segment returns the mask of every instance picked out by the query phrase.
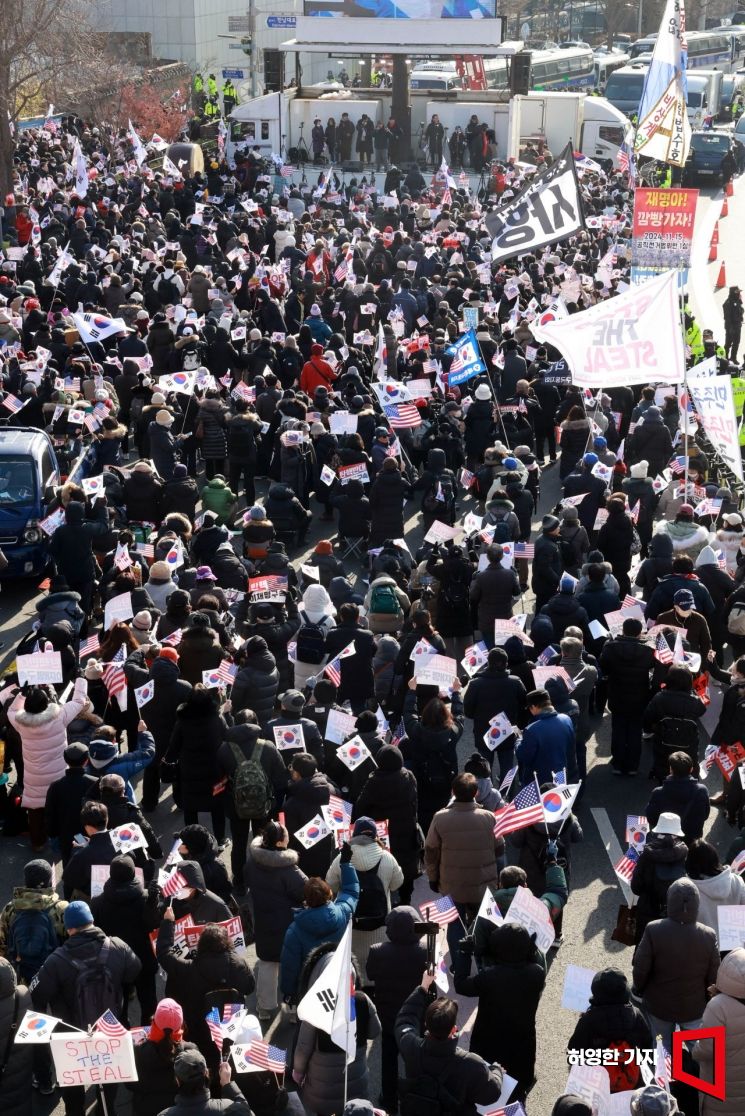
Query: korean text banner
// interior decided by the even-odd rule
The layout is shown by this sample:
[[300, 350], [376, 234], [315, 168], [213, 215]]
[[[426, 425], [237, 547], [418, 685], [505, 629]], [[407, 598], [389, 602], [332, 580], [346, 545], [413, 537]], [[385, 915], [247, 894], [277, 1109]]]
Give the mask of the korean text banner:
[[687, 113], [685, 18], [684, 0], [667, 0], [646, 78], [638, 111], [638, 123], [635, 141], [635, 152], [680, 167], [685, 165], [691, 141], [691, 129]]
[[585, 226], [571, 145], [567, 145], [561, 155], [545, 170], [535, 175], [518, 196], [484, 216], [484, 223], [492, 239], [492, 261], [496, 262], [528, 253], [537, 248], [557, 242], [574, 234]]
[[696, 208], [699, 191], [691, 189], [659, 189], [637, 188], [634, 193], [633, 237], [632, 242], [632, 264], [638, 267], [657, 268], [664, 271], [670, 268], [688, 268], [690, 263]]
[[684, 379], [685, 356], [678, 301], [677, 273], [670, 271], [612, 299], [603, 301], [586, 311], [555, 322], [532, 326], [535, 338], [553, 345], [562, 353], [570, 368], [573, 382], [593, 388], [654, 382], [679, 383]]
[[743, 482], [743, 469], [739, 441], [739, 423], [735, 413], [732, 385], [732, 381], [728, 375], [723, 376], [690, 378], [688, 384], [690, 395], [707, 436], [715, 448], [717, 453], [738, 478]]
[[470, 20], [495, 18], [496, 12], [495, 0], [304, 0], [303, 11], [306, 16], [335, 17], [372, 17], [405, 20], [465, 19]]

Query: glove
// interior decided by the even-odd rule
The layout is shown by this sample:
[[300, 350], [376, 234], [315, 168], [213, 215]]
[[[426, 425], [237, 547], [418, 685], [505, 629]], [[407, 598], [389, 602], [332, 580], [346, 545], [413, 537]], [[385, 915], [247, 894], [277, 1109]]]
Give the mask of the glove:
[[547, 855], [550, 860], [556, 860], [558, 855], [558, 842], [553, 839], [548, 841], [546, 849]]
[[347, 864], [351, 862], [352, 858], [352, 847], [346, 840], [342, 845], [340, 856], [340, 862], [343, 864]]

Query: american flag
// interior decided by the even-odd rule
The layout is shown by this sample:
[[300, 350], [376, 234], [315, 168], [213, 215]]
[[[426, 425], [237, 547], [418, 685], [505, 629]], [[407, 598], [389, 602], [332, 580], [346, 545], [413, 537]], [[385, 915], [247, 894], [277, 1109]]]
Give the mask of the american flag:
[[238, 665], [231, 663], [229, 660], [223, 659], [218, 668], [217, 672], [221, 680], [227, 685], [232, 685], [238, 672]]
[[126, 691], [127, 684], [122, 665], [125, 659], [125, 655], [124, 646], [121, 646], [111, 661], [103, 665], [102, 679], [107, 690], [110, 698], [118, 697], [124, 691]]
[[514, 547], [514, 558], [534, 559], [534, 544], [529, 543], [517, 542]]
[[329, 808], [339, 810], [342, 812], [347, 820], [351, 820], [352, 804], [346, 801], [337, 795], [331, 794], [329, 798]]
[[287, 1056], [286, 1051], [258, 1040], [253, 1040], [246, 1053], [247, 1059], [250, 1063], [265, 1069], [281, 1074], [285, 1072]]
[[407, 736], [403, 720], [401, 719], [397, 727], [392, 731], [391, 740], [391, 746], [398, 747]]
[[227, 1023], [236, 1014], [244, 1009], [244, 1004], [240, 1003], [228, 1003], [223, 1006], [222, 1021], [223, 1023]]
[[83, 422], [87, 429], [93, 435], [100, 425], [100, 419], [94, 414], [85, 414]]
[[517, 764], [507, 772], [498, 789], [500, 794], [508, 794], [516, 776], [518, 769]]
[[669, 664], [673, 662], [673, 653], [668, 644], [663, 634], [659, 634], [656, 641], [655, 657], [661, 664]]
[[542, 802], [539, 788], [535, 779], [520, 791], [512, 802], [495, 814], [494, 836], [499, 837], [543, 821], [544, 817]]
[[94, 1030], [102, 1033], [109, 1037], [119, 1037], [127, 1034], [127, 1030], [118, 1020], [111, 1010], [107, 1009], [97, 1021], [94, 1025]]
[[79, 653], [79, 660], [98, 651], [100, 646], [98, 635], [93, 635], [80, 644]]
[[327, 664], [324, 669], [324, 673], [328, 676], [335, 686], [340, 686], [341, 680], [341, 675], [340, 671], [341, 667], [341, 656], [337, 656]]
[[635, 848], [629, 847], [626, 852], [614, 866], [614, 870], [617, 875], [626, 881], [630, 881], [639, 858], [639, 855]]
[[634, 156], [632, 147], [628, 144], [624, 142], [620, 147], [617, 158], [619, 171], [628, 175], [630, 184], [634, 182], [636, 173]]
[[523, 1106], [520, 1102], [515, 1102], [504, 1107], [483, 1109], [483, 1116], [526, 1116], [525, 1110]]
[[138, 542], [135, 548], [137, 552], [146, 558], [154, 558], [154, 545], [152, 544]]
[[445, 896], [431, 902], [420, 904], [419, 909], [423, 919], [426, 921], [430, 920], [439, 925], [446, 925], [456, 920], [460, 917], [456, 906], [450, 896]]
[[207, 1026], [213, 1041], [221, 1055], [223, 1048], [223, 1036], [221, 1024], [220, 1014], [217, 1007], [213, 1007], [205, 1017]]
[[630, 511], [630, 517], [633, 523], [638, 523], [639, 515], [642, 501], [638, 500]]
[[163, 644], [175, 647], [180, 644], [182, 637], [182, 629], [179, 628], [166, 637], [161, 641]]
[[445, 189], [445, 190], [442, 196], [442, 206], [452, 206], [452, 197], [451, 192], [449, 187]]
[[553, 646], [549, 645], [538, 657], [536, 661], [536, 665], [545, 666], [550, 665], [552, 662], [560, 657], [560, 652], [556, 650]]
[[685, 473], [686, 461], [685, 456], [677, 456], [668, 464], [672, 474], [678, 476]]
[[382, 408], [389, 422], [392, 429], [407, 429], [417, 427], [422, 423], [421, 416], [416, 406], [413, 402], [404, 402], [396, 404], [387, 404]]
[[162, 888], [162, 893], [165, 898], [169, 898], [174, 895], [180, 890], [187, 885], [187, 881], [181, 872], [176, 869], [170, 876]]
[[621, 602], [621, 609], [633, 608], [639, 604], [639, 601], [633, 596], [627, 593]]
[[655, 1055], [655, 1081], [660, 1087], [669, 1091], [669, 1086], [672, 1075], [672, 1065], [670, 1053], [666, 1049], [663, 1044], [661, 1038], [657, 1036]]
[[8, 409], [13, 414], [17, 413], [25, 404], [26, 400], [22, 401], [13, 395], [8, 393], [3, 400], [2, 405]]

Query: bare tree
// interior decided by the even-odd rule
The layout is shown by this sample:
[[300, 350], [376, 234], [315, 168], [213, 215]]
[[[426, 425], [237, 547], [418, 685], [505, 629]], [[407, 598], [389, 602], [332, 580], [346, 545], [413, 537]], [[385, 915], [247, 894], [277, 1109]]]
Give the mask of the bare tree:
[[12, 187], [13, 149], [12, 125], [21, 117], [36, 108], [57, 90], [68, 89], [75, 83], [90, 82], [96, 70], [100, 73], [105, 63], [100, 47], [100, 38], [94, 34], [88, 21], [90, 6], [85, 0], [2, 0], [0, 26], [0, 193], [5, 194]]

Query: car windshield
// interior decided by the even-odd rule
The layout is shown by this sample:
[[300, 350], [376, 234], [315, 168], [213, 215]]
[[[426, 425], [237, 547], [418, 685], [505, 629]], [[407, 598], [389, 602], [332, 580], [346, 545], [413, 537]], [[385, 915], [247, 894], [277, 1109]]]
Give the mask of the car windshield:
[[688, 90], [687, 103], [689, 107], [700, 107], [703, 103], [704, 92], [701, 92]]
[[729, 137], [706, 134], [695, 134], [692, 138], [691, 144], [692, 150], [699, 152], [712, 154], [717, 153], [722, 155], [726, 154], [729, 147]]
[[0, 507], [27, 503], [34, 498], [35, 490], [35, 478], [31, 460], [27, 458], [15, 457], [0, 457]]

